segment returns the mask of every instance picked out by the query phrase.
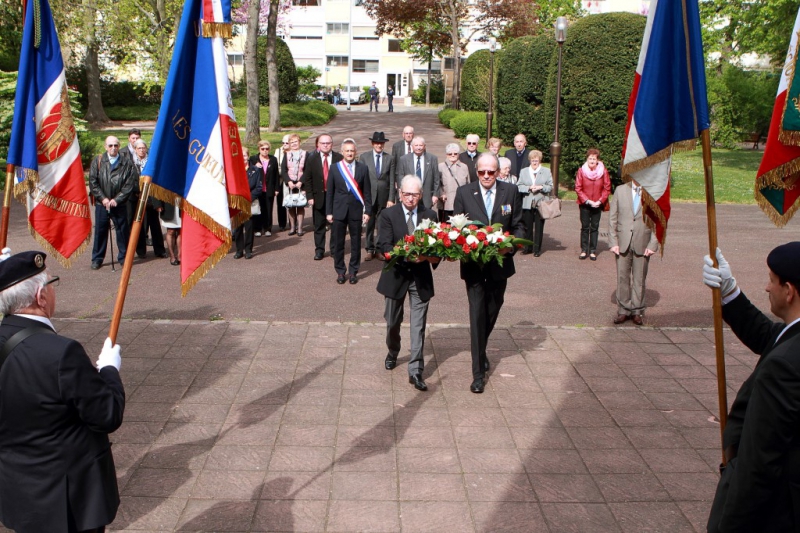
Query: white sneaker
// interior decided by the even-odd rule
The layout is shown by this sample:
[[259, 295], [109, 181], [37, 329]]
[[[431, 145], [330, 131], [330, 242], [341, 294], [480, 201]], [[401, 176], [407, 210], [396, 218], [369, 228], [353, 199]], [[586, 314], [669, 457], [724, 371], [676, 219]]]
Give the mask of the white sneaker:
[[261, 237], [262, 235], [262, 233], [260, 232], [255, 232], [255, 237]]
[[267, 231], [263, 234], [267, 237], [271, 237], [272, 235], [273, 234], [269, 231]]

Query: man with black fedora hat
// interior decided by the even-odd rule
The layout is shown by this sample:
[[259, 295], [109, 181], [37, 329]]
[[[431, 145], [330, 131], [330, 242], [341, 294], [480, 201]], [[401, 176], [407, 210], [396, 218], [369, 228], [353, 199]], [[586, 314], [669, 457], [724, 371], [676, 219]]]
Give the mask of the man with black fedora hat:
[[703, 274], [704, 284], [721, 290], [723, 318], [743, 344], [760, 356], [752, 373], [741, 386], [731, 407], [723, 435], [723, 446], [727, 464], [722, 472], [708, 521], [708, 532], [777, 532], [800, 531], [800, 513], [797, 508], [800, 497], [800, 240], [775, 247], [767, 257], [768, 279], [765, 289], [768, 294], [771, 312], [782, 321], [774, 322], [751, 303], [737, 285], [729, 264], [717, 248], [716, 253], [718, 268], [707, 254], [704, 259]]
[[0, 523], [18, 533], [101, 532], [114, 520], [120, 502], [114, 462], [108, 435], [121, 426], [126, 396], [118, 371], [121, 363], [120, 348], [107, 339], [97, 362], [93, 365], [80, 343], [55, 333], [51, 320], [55, 310], [57, 277], [47, 273], [44, 252], [30, 251], [14, 255], [4, 254], [0, 259], [0, 311], [4, 316], [0, 329]]
[[[376, 257], [375, 231], [377, 218], [383, 209], [391, 206], [395, 203], [389, 200], [391, 193], [395, 188], [394, 160], [390, 154], [384, 153], [384, 145], [388, 141], [383, 131], [374, 133], [370, 139], [373, 150], [362, 154], [359, 159], [368, 168], [371, 188], [372, 212], [366, 227], [365, 261], [370, 261]], [[382, 259], [382, 255], [376, 256]]]

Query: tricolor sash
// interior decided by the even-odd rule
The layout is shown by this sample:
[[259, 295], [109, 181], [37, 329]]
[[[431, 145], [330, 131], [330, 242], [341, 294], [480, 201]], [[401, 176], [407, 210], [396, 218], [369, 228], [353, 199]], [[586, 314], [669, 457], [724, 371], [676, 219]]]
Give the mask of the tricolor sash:
[[363, 196], [358, 185], [350, 171], [349, 166], [343, 161], [338, 162], [340, 171], [350, 192], [359, 200], [362, 205], [365, 205], [364, 201]]

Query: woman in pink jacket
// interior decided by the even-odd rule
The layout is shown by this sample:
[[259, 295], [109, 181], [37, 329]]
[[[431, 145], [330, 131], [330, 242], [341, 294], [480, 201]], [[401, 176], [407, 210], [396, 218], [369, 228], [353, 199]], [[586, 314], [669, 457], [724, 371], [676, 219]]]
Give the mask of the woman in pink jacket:
[[578, 259], [584, 260], [587, 256], [593, 261], [597, 260], [596, 252], [598, 236], [598, 230], [602, 211], [605, 210], [610, 192], [610, 180], [609, 175], [603, 164], [599, 159], [600, 152], [595, 148], [589, 148], [586, 161], [576, 173], [575, 186], [580, 213], [581, 227], [581, 252]]

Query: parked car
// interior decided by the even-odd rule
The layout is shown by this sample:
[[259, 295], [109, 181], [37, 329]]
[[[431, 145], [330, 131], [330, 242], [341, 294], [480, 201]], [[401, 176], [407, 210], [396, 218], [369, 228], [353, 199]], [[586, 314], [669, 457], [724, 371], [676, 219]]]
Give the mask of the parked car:
[[[361, 86], [350, 86], [349, 96], [352, 104], [363, 104], [368, 102], [368, 97], [366, 93]], [[347, 104], [348, 92], [346, 86], [341, 89], [340, 105]]]

